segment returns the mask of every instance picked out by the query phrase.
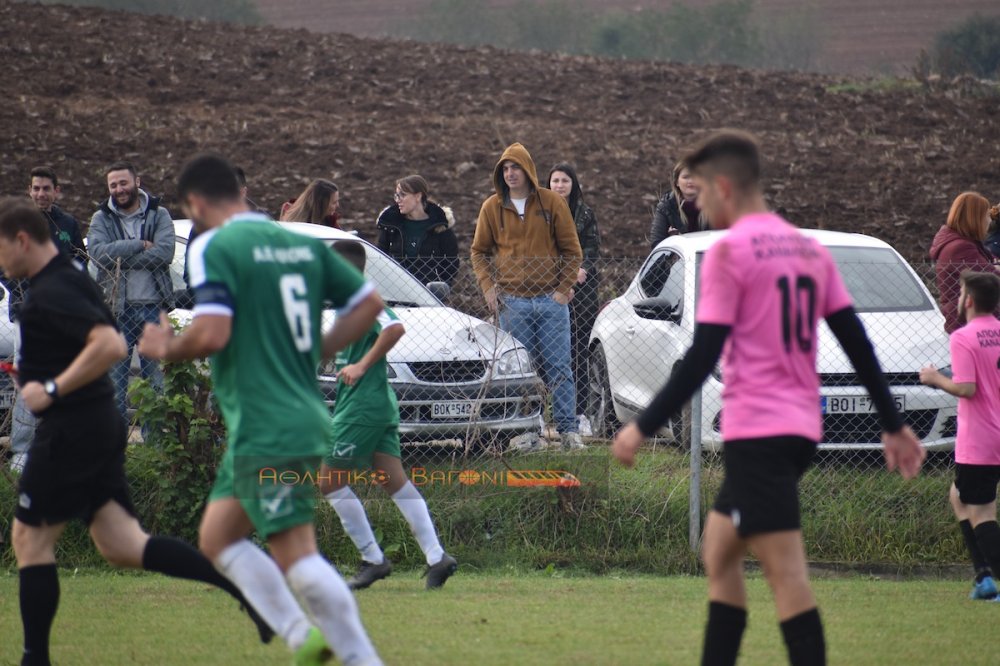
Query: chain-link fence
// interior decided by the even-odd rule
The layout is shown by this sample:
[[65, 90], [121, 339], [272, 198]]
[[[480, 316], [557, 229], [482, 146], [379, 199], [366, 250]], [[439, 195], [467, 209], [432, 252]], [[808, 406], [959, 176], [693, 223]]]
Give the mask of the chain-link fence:
[[[689, 405], [652, 441], [646, 465], [633, 477], [611, 465], [606, 446], [620, 424], [640, 411], [673, 373], [693, 337], [701, 251], [681, 245], [660, 248], [647, 257], [586, 259], [583, 272], [552, 259], [489, 261], [475, 268], [467, 258], [406, 259], [407, 269], [368, 244], [366, 273], [406, 327], [406, 334], [388, 355], [388, 380], [398, 399], [403, 457], [412, 479], [433, 501], [436, 515], [453, 514], [447, 532], [452, 541], [470, 540], [467, 529], [489, 542], [505, 511], [525, 513], [535, 498], [543, 508], [523, 520], [542, 522], [554, 537], [600, 523], [608, 544], [620, 538], [656, 545], [646, 533], [617, 523], [637, 491], [645, 500], [641, 521], [650, 529], [671, 533], [674, 544], [694, 545], [722, 477], [720, 424], [724, 376], [718, 368]], [[956, 427], [956, 399], [920, 384], [918, 372], [923, 365], [949, 366], [948, 341], [937, 305], [933, 265], [910, 265], [886, 247], [831, 247], [876, 349], [900, 412], [931, 452], [921, 480], [907, 485], [885, 472], [881, 456], [879, 419], [853, 369], [824, 325], [817, 344], [824, 436], [816, 462], [801, 484], [804, 526], [812, 559], [831, 561], [956, 561], [962, 554], [946, 505]], [[179, 236], [171, 274], [178, 306], [191, 306], [182, 278], [186, 242]], [[337, 401], [336, 361], [321, 365], [318, 380], [331, 408]], [[506, 497], [499, 514], [468, 514], [470, 497]], [[549, 294], [570, 269], [574, 296], [565, 308]], [[134, 341], [149, 313], [146, 309], [122, 317], [125, 336]], [[484, 295], [480, 284], [501, 283], [495, 308]], [[145, 368], [133, 357], [129, 374], [157, 376], [154, 364]], [[317, 227], [316, 234], [334, 241], [344, 233]], [[143, 441], [143, 423], [134, 423], [133, 442]], [[7, 411], [13, 398], [8, 388], [0, 405]], [[189, 316], [183, 307], [173, 312], [182, 323]], [[508, 276], [520, 272], [531, 279], [518, 281]], [[579, 433], [584, 449], [568, 433]]]

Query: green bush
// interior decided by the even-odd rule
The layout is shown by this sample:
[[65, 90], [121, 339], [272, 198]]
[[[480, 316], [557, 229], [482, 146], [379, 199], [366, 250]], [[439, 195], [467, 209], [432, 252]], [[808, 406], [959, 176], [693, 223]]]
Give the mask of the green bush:
[[1000, 78], [1000, 16], [987, 17], [980, 15], [974, 15], [950, 29], [941, 32], [936, 36], [931, 57], [931, 65], [936, 72], [949, 77], [970, 74], [978, 78]]
[[200, 0], [38, 0], [42, 4], [60, 4], [97, 7], [114, 10], [121, 10], [149, 14], [164, 15], [190, 19], [202, 19], [226, 22], [252, 24], [261, 22], [254, 0], [216, 0], [212, 2], [204, 2]]

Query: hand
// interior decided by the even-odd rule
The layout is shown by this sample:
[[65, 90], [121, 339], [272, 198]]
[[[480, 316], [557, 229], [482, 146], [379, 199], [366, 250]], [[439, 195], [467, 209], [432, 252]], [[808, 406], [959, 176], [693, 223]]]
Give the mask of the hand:
[[584, 284], [586, 280], [588, 275], [586, 269], [581, 267], [578, 271], [577, 282], [579, 284]]
[[497, 312], [499, 307], [498, 295], [496, 287], [491, 287], [483, 293], [486, 301], [487, 306], [491, 312]]
[[630, 468], [634, 466], [636, 452], [645, 440], [646, 438], [638, 428], [634, 422], [630, 422], [617, 433], [614, 439], [612, 447], [612, 455], [623, 465]]
[[138, 350], [141, 356], [155, 360], [161, 360], [165, 358], [168, 352], [170, 342], [174, 335], [174, 330], [165, 312], [161, 312], [159, 323], [146, 322], [138, 344]]
[[570, 289], [568, 293], [554, 292], [552, 295], [552, 299], [557, 303], [561, 305], [567, 305], [573, 298], [575, 294], [574, 290]]
[[912, 479], [918, 474], [923, 461], [926, 456], [926, 452], [918, 438], [909, 426], [905, 426], [898, 433], [882, 433], [882, 439], [887, 467], [890, 472], [898, 469], [903, 479]]
[[353, 386], [366, 373], [366, 368], [359, 363], [347, 365], [337, 373], [337, 378], [344, 381], [347, 386]]
[[938, 382], [943, 376], [934, 366], [928, 365], [920, 370], [919, 377], [922, 384], [929, 386], [938, 386]]
[[153, 247], [154, 243], [150, 241], [146, 240], [143, 240], [143, 250], [147, 250]]
[[53, 400], [45, 391], [43, 384], [35, 380], [24, 385], [21, 389], [25, 406], [34, 414], [39, 414], [43, 412], [53, 404]]

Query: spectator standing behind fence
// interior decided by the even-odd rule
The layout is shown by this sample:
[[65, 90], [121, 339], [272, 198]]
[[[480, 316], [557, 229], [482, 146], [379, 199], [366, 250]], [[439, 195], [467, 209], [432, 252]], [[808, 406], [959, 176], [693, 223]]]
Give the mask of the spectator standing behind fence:
[[989, 214], [991, 219], [990, 230], [984, 243], [994, 258], [994, 260], [1000, 260], [1000, 205], [991, 207]]
[[525, 345], [552, 394], [553, 415], [563, 448], [569, 450], [584, 448], [578, 430], [575, 389], [571, 365], [569, 304], [582, 260], [582, 252], [573, 219], [566, 202], [552, 191], [539, 188], [536, 168], [528, 151], [519, 143], [514, 143], [504, 151], [493, 172], [494, 193], [482, 204], [471, 250], [472, 265], [490, 311], [498, 312], [500, 327]]
[[425, 179], [418, 175], [410, 175], [396, 182], [394, 197], [395, 202], [382, 211], [376, 221], [379, 230], [378, 247], [391, 256], [424, 284], [436, 281], [444, 282], [451, 285], [459, 267], [457, 238], [452, 228], [456, 224], [452, 210], [428, 200], [429, 188]]
[[547, 186], [566, 201], [572, 214], [583, 255], [583, 263], [578, 272], [574, 297], [570, 303], [570, 318], [572, 361], [572, 368], [575, 380], [577, 419], [581, 435], [592, 435], [592, 428], [585, 414], [589, 392], [588, 344], [590, 333], [595, 322], [599, 305], [598, 298], [599, 278], [597, 264], [600, 254], [600, 235], [596, 215], [590, 206], [585, 203], [582, 190], [575, 168], [567, 163], [559, 163], [549, 171]]
[[[173, 309], [173, 291], [170, 269], [175, 249], [175, 237], [172, 219], [167, 209], [160, 205], [160, 200], [143, 190], [135, 167], [130, 162], [119, 162], [110, 166], [105, 173], [110, 196], [93, 215], [88, 236], [90, 254], [98, 269], [98, 279], [108, 303], [117, 318], [118, 325], [126, 340], [129, 355], [112, 369], [111, 375], [115, 388], [116, 405], [124, 417], [127, 413], [127, 388], [133, 350], [145, 324], [159, 321], [159, 311]], [[141, 374], [156, 386], [162, 385], [162, 375], [158, 363], [143, 357], [140, 361]]]
[[679, 161], [673, 168], [671, 179], [671, 190], [662, 197], [655, 209], [650, 232], [651, 249], [656, 247], [662, 240], [669, 236], [708, 229], [707, 219], [697, 205], [698, 188], [692, 173]]
[[302, 222], [317, 224], [339, 229], [340, 194], [337, 185], [329, 180], [321, 179], [314, 179], [299, 196], [283, 204], [280, 217], [281, 221]]
[[930, 251], [930, 256], [935, 265], [940, 307], [945, 317], [945, 330], [950, 334], [965, 323], [965, 313], [958, 310], [958, 299], [960, 291], [960, 274], [966, 270], [992, 272], [994, 259], [984, 244], [990, 219], [989, 214], [990, 204], [984, 197], [975, 192], [964, 192], [954, 200], [945, 223], [935, 235]]
[[976, 573], [976, 577], [970, 599], [994, 599], [998, 591], [991, 573], [1000, 573], [1000, 530], [996, 518], [997, 485], [1000, 480], [1000, 322], [992, 314], [1000, 303], [1000, 279], [994, 274], [967, 272], [962, 274], [958, 303], [968, 323], [950, 335], [952, 378], [948, 378], [932, 366], [921, 369], [920, 378], [924, 384], [937, 387], [959, 398], [957, 438], [955, 448], [955, 480], [948, 494]]
[[[58, 249], [85, 269], [87, 262], [86, 250], [83, 243], [79, 222], [55, 204], [61, 193], [57, 174], [51, 167], [34, 167], [29, 174], [28, 195], [48, 222], [52, 239]], [[33, 414], [25, 407], [22, 394], [18, 391], [12, 412], [10, 452], [12, 456], [11, 465], [13, 469], [20, 470], [34, 434], [36, 420]], [[0, 272], [0, 279], [9, 292], [8, 303], [8, 314], [11, 322], [18, 322], [20, 310], [27, 285], [26, 280], [10, 278]], [[20, 338], [14, 352], [15, 361], [20, 357]]]

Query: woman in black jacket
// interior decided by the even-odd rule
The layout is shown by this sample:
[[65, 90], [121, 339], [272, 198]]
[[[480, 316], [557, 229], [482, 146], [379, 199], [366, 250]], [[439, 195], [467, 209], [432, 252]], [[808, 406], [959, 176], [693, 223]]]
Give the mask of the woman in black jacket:
[[589, 392], [589, 337], [599, 309], [599, 279], [597, 263], [600, 256], [600, 235], [596, 216], [593, 210], [584, 202], [582, 189], [574, 167], [567, 163], [559, 163], [550, 170], [547, 181], [547, 186], [566, 200], [574, 219], [583, 255], [583, 262], [579, 272], [573, 298], [570, 302], [572, 366], [576, 388], [577, 411], [581, 434], [591, 435], [590, 424], [584, 421]]
[[395, 259], [424, 284], [437, 281], [451, 285], [459, 267], [457, 238], [452, 228], [455, 222], [451, 209], [431, 202], [428, 198], [429, 187], [425, 179], [418, 175], [411, 175], [397, 181], [394, 196], [395, 203], [384, 209], [378, 217], [377, 226], [379, 230], [378, 247]]
[[655, 209], [650, 232], [651, 249], [655, 248], [663, 239], [672, 235], [704, 230], [709, 228], [704, 216], [698, 208], [696, 203], [698, 188], [690, 172], [682, 163], [678, 163], [673, 169], [671, 181], [671, 191], [663, 196]]

